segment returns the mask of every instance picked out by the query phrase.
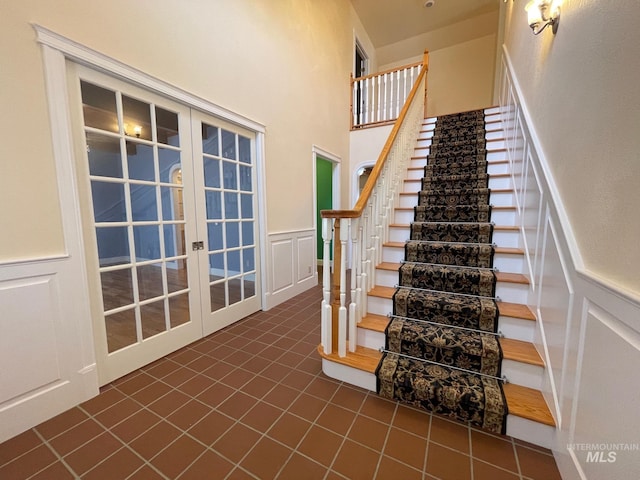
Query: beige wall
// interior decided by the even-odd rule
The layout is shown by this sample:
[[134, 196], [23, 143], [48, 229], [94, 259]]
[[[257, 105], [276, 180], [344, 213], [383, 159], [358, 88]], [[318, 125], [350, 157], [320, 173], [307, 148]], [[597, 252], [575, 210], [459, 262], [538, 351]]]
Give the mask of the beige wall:
[[640, 95], [637, 84], [640, 77], [640, 61], [637, 50], [640, 41], [637, 0], [617, 0], [613, 9], [608, 3], [594, 0], [563, 0], [559, 32], [554, 36], [549, 30], [535, 37], [527, 26], [526, 14], [520, 2], [505, 4], [506, 25], [504, 41], [536, 133], [570, 222], [585, 268], [595, 275], [635, 293], [640, 293], [640, 252], [638, 248], [640, 235], [640, 189], [638, 185], [640, 178], [638, 115], [640, 111]]
[[[349, 3], [342, 0], [208, 1], [126, 1], [68, 0], [56, 2], [45, 0], [12, 1], [2, 0], [0, 7], [0, 57], [1, 67], [0, 106], [4, 112], [0, 120], [0, 161], [3, 186], [0, 191], [2, 234], [0, 238], [0, 261], [58, 254], [64, 247], [46, 102], [42, 61], [31, 23], [36, 23], [160, 79], [265, 125], [266, 143], [267, 228], [270, 232], [312, 228], [314, 220], [311, 149], [314, 144], [345, 159], [349, 155], [348, 80], [353, 60], [353, 12]], [[348, 173], [345, 168], [343, 198], [347, 198]]]
[[[429, 52], [429, 67], [428, 82], [429, 86], [428, 115], [433, 116], [486, 107], [493, 105], [496, 58], [496, 42], [499, 17], [499, 10], [486, 14], [480, 15], [473, 19], [464, 21], [393, 44], [378, 49], [378, 57], [382, 70], [421, 61], [426, 48]], [[412, 57], [401, 57], [407, 52], [412, 52]]]
[[428, 94], [427, 115], [434, 116], [488, 107], [493, 106], [493, 95], [496, 35], [488, 35], [483, 37], [442, 49], [436, 50], [430, 53], [428, 83]]

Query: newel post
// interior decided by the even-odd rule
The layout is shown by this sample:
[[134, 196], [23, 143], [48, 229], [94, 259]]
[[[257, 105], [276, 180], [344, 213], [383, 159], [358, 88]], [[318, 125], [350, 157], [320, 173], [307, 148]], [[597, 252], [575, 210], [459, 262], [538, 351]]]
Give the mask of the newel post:
[[330, 247], [332, 236], [332, 220], [329, 218], [322, 218], [323, 260], [323, 279], [322, 283], [323, 293], [323, 298], [321, 306], [321, 342], [325, 354], [332, 354], [332, 308], [330, 299], [331, 295], [330, 287], [331, 283], [330, 278]]
[[334, 250], [333, 261], [333, 268], [332, 298], [331, 345], [332, 352], [338, 351], [338, 339], [339, 323], [338, 319], [340, 306], [341, 276], [340, 268], [342, 260], [342, 246], [340, 240], [340, 219], [337, 217], [334, 221], [334, 239], [333, 246]]

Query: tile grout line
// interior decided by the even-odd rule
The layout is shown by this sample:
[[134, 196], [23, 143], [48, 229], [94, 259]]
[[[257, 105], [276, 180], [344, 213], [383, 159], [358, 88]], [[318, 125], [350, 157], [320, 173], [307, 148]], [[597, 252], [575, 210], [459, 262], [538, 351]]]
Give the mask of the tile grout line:
[[[75, 472], [59, 453], [49, 443], [47, 439], [45, 439], [43, 435], [34, 428], [33, 429], [34, 433], [39, 437], [42, 442], [53, 454], [62, 465], [66, 468], [68, 472], [72, 474], [74, 478], [80, 478]], [[29, 477], [29, 478], [33, 478], [34, 476], [39, 474], [48, 468], [56, 462], [54, 461], [43, 468]]]

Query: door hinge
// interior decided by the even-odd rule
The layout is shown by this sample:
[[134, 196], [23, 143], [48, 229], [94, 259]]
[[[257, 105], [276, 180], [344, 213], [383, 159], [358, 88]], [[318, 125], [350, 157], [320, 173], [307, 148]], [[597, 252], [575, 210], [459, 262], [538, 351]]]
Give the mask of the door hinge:
[[197, 242], [192, 242], [192, 250], [194, 251], [199, 250], [203, 250], [204, 248], [204, 242], [202, 241], [195, 241]]

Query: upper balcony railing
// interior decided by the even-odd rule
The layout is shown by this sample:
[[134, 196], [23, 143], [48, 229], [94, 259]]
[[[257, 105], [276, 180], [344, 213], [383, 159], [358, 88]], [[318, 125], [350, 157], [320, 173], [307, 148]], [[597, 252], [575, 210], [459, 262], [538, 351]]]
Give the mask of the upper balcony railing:
[[423, 63], [416, 63], [394, 69], [356, 78], [351, 77], [351, 129], [383, 125], [392, 123], [397, 119], [404, 104], [420, 73]]
[[[331, 275], [328, 261], [323, 263], [323, 297], [321, 309], [321, 343], [320, 352], [325, 356], [336, 354], [340, 357], [345, 357], [348, 351], [356, 351], [357, 338], [356, 327], [367, 311], [367, 294], [375, 284], [375, 270], [382, 258], [382, 248], [387, 239], [389, 226], [392, 221], [394, 208], [397, 202], [420, 128], [426, 115], [428, 55], [425, 51], [424, 61], [402, 106], [397, 119], [374, 167], [353, 209], [349, 210], [321, 210], [323, 246], [323, 259], [333, 258], [333, 271]], [[347, 247], [351, 246], [351, 270], [349, 296], [347, 284]]]

